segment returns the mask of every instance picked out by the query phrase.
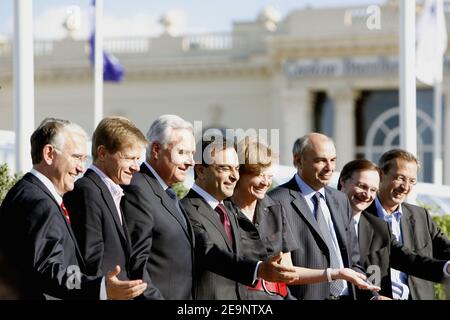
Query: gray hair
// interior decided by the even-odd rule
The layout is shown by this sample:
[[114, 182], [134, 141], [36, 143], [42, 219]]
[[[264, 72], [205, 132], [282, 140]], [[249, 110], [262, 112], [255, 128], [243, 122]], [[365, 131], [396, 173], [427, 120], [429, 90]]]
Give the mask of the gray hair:
[[294, 157], [295, 156], [297, 155], [302, 156], [309, 144], [310, 140], [310, 135], [308, 134], [297, 139], [294, 143], [292, 151]]
[[161, 116], [154, 121], [150, 127], [148, 131], [146, 137], [149, 142], [149, 148], [151, 148], [151, 145], [156, 142], [160, 143], [165, 150], [167, 148], [172, 136], [172, 132], [175, 130], [185, 129], [193, 132], [193, 127], [191, 123], [187, 121], [176, 115], [165, 114]]
[[69, 132], [73, 134], [82, 136], [87, 141], [89, 138], [86, 132], [78, 125], [67, 120], [52, 118], [45, 118], [33, 133], [30, 139], [31, 145], [31, 156], [33, 165], [40, 163], [42, 160], [42, 151], [45, 145], [50, 144], [60, 150], [64, 150], [66, 135], [63, 133]]
[[401, 149], [393, 149], [384, 153], [379, 160], [378, 165], [382, 172], [386, 174], [389, 172], [394, 163], [396, 159], [400, 159], [405, 161], [408, 162], [415, 162], [418, 168], [419, 169], [421, 165], [420, 161], [411, 153], [405, 150]]

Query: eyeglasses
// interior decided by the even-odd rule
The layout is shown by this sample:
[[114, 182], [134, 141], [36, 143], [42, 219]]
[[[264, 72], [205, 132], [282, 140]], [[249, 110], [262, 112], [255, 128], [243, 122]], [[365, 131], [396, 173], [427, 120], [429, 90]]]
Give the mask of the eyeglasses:
[[408, 183], [411, 185], [415, 185], [417, 184], [417, 180], [414, 178], [408, 178], [403, 175], [394, 175], [396, 176], [392, 176], [394, 182], [404, 185]]
[[[80, 163], [85, 163], [87, 160], [87, 156], [85, 155], [79, 154], [73, 153], [75, 154], [71, 154], [70, 157], [73, 161]], [[66, 157], [67, 155], [64, 151], [53, 145], [54, 150], [59, 153]]]
[[360, 189], [362, 191], [367, 192], [373, 194], [377, 194], [375, 193], [379, 190], [377, 189], [379, 188], [371, 187], [368, 185], [360, 182], [354, 181], [356, 188]]

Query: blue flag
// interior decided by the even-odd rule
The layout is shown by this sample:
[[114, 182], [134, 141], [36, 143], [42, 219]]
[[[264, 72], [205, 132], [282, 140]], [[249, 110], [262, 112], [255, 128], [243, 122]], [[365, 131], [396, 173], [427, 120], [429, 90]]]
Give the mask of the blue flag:
[[[122, 81], [124, 74], [124, 70], [123, 66], [119, 63], [118, 59], [111, 55], [103, 51], [103, 80], [106, 81], [118, 82]], [[89, 41], [91, 50], [90, 51], [90, 60], [92, 65], [94, 65], [95, 45], [95, 22]], [[95, 7], [95, 0], [92, 1], [92, 6]]]

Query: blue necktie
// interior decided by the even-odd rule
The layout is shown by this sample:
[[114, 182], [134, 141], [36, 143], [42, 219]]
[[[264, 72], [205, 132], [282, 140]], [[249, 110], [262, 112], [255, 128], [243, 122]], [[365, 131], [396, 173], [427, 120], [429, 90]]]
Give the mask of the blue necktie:
[[[329, 228], [321, 209], [320, 202], [320, 198], [321, 194], [318, 192], [313, 196], [314, 202], [314, 214], [318, 224], [324, 240], [329, 250], [330, 256], [330, 267], [334, 269], [339, 269], [340, 267], [339, 260], [336, 252], [334, 248]], [[343, 280], [335, 280], [330, 283], [330, 292], [333, 296], [338, 297], [342, 292], [344, 288], [344, 284]]]
[[179, 217], [182, 222], [183, 226], [186, 230], [187, 226], [187, 224], [186, 219], [181, 209], [178, 197], [173, 189], [169, 187], [169, 188], [166, 189], [166, 193], [168, 194], [171, 199], [175, 201], [175, 204], [177, 211]]

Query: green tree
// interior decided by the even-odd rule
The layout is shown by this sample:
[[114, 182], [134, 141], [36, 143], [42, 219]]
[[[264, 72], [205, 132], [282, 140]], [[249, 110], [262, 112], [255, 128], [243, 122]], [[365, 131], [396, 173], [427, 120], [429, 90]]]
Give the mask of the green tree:
[[0, 167], [0, 203], [1, 203], [9, 190], [21, 177], [22, 176], [18, 174], [14, 174], [13, 176], [9, 173], [9, 169], [7, 164], [1, 164]]
[[189, 190], [180, 182], [179, 183], [175, 183], [172, 187], [176, 193], [179, 199], [181, 199], [187, 194]]

